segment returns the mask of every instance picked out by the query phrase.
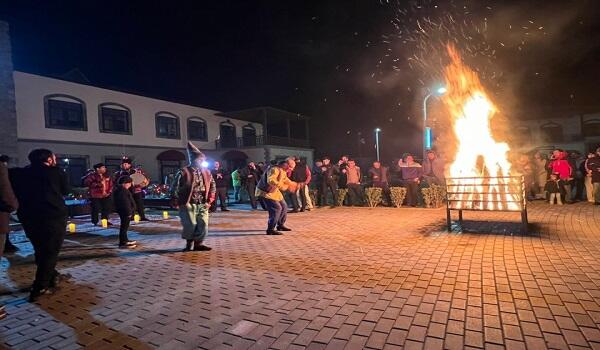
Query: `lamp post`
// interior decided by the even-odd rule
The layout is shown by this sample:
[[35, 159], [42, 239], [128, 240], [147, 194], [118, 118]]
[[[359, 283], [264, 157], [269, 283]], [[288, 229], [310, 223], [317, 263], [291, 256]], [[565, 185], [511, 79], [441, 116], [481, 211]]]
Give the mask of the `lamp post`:
[[379, 138], [379, 134], [381, 131], [381, 129], [380, 128], [376, 128], [375, 131], [376, 149], [376, 155], [377, 161], [380, 161], [380, 153]]
[[440, 96], [446, 93], [447, 89], [443, 86], [440, 86], [432, 92], [428, 93], [425, 97], [423, 101], [423, 159], [427, 158], [426, 157], [426, 152], [428, 148], [431, 148], [431, 129], [427, 125], [427, 103], [428, 99], [432, 96]]

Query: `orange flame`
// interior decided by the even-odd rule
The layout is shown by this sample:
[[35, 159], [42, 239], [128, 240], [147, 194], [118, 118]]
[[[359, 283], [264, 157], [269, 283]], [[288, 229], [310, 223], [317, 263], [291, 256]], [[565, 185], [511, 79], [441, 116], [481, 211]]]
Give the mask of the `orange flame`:
[[[454, 132], [458, 141], [458, 147], [455, 159], [449, 170], [451, 178], [466, 178], [455, 182], [459, 187], [459, 192], [468, 192], [468, 198], [459, 198], [466, 207], [481, 209], [505, 209], [514, 210], [518, 206], [513, 201], [512, 195], [504, 193], [506, 189], [499, 177], [511, 175], [511, 165], [507, 157], [509, 146], [505, 143], [496, 142], [492, 135], [490, 123], [491, 119], [497, 111], [496, 107], [488, 96], [476, 73], [464, 64], [455, 48], [448, 44], [447, 49], [451, 62], [445, 69], [444, 73], [447, 92], [443, 97], [444, 104], [451, 116]], [[459, 207], [461, 202], [456, 202]]]

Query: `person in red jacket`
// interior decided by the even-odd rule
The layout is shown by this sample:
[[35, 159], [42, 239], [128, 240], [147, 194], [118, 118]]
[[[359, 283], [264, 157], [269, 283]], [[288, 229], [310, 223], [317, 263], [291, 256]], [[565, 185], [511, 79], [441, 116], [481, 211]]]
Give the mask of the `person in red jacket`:
[[563, 184], [563, 192], [565, 193], [564, 197], [564, 202], [568, 203], [572, 203], [571, 198], [571, 183], [573, 179], [573, 170], [567, 159], [567, 153], [562, 150], [558, 149], [553, 151], [552, 159], [548, 166], [552, 174], [558, 174], [559, 177]]
[[[113, 180], [106, 174], [107, 170], [105, 165], [102, 163], [98, 163], [94, 165], [94, 170], [85, 175], [83, 179], [84, 186], [88, 187], [88, 191], [91, 204], [91, 221], [94, 225], [98, 225], [98, 214], [101, 213], [101, 218], [108, 220], [112, 205], [111, 198], [113, 187]], [[107, 225], [113, 225], [109, 221]]]

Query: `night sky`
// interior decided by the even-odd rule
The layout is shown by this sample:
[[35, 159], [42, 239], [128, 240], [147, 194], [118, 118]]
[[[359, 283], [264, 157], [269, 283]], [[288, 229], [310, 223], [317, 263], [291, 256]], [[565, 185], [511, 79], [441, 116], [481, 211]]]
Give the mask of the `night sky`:
[[[11, 24], [14, 64], [17, 70], [45, 75], [61, 75], [74, 68], [81, 70], [93, 84], [226, 111], [268, 105], [311, 116], [312, 143], [318, 150], [317, 155], [328, 154], [374, 155], [372, 130], [376, 127], [382, 127], [382, 152], [385, 160], [394, 158], [406, 151], [416, 152], [420, 149], [419, 119], [424, 89], [437, 83], [438, 64], [444, 62], [442, 41], [453, 40], [465, 55], [465, 61], [480, 70], [484, 82], [509, 117], [520, 118], [578, 112], [600, 111], [597, 86], [600, 76], [600, 6], [596, 1], [439, 1], [333, 0], [311, 1], [245, 1], [154, 2], [148, 1], [65, 1], [39, 2], [15, 1], [0, 8], [0, 18]], [[435, 114], [437, 101], [430, 106]]]

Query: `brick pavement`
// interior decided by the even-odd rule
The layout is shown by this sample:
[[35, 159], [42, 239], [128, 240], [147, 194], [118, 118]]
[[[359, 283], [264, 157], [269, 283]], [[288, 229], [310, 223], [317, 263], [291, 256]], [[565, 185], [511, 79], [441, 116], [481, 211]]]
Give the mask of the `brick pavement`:
[[[10, 318], [0, 322], [0, 347], [19, 349], [73, 349], [83, 347], [98, 349], [267, 349], [443, 349], [546, 349], [600, 349], [600, 208], [583, 203], [559, 207], [535, 202], [529, 213], [533, 234], [519, 235], [518, 214], [465, 212], [464, 231], [444, 232], [445, 212], [437, 209], [337, 208], [290, 215], [289, 224], [295, 231], [283, 236], [264, 236], [265, 212], [234, 211], [214, 214], [208, 243], [214, 251], [182, 253], [176, 219], [132, 226], [131, 237], [142, 242], [137, 251], [116, 250], [117, 229], [102, 230], [79, 225], [86, 233], [69, 234], [59, 267], [74, 276], [59, 293], [34, 305], [25, 301], [33, 269], [28, 243], [20, 243], [21, 253], [3, 259], [0, 277], [0, 302], [6, 303]], [[485, 220], [508, 221], [501, 224]]]

